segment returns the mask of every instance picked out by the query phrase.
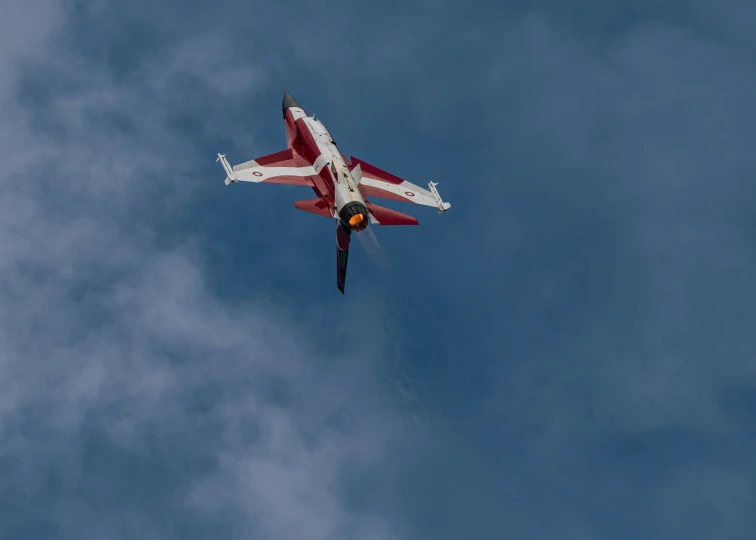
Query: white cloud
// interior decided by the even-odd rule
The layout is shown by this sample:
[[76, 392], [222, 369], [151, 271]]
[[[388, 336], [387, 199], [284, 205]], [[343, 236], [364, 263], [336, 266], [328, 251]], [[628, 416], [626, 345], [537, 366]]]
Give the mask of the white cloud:
[[[398, 529], [377, 517], [353, 513], [344, 491], [344, 466], [368, 469], [381, 464], [391, 437], [392, 413], [379, 401], [369, 366], [382, 351], [380, 339], [367, 340], [359, 354], [345, 350], [343, 359], [322, 353], [308, 336], [320, 321], [292, 322], [283, 310], [266, 301], [229, 307], [213, 296], [206, 283], [202, 257], [186, 243], [162, 249], [154, 240], [157, 232], [141, 210], [150, 205], [170, 210], [188, 199], [197, 184], [188, 173], [196, 164], [190, 139], [170, 127], [171, 115], [183, 111], [193, 92], [232, 101], [254, 93], [268, 83], [265, 66], [224, 57], [224, 64], [215, 64], [233, 37], [182, 40], [156, 54], [126, 80], [117, 80], [111, 70], [64, 47], [58, 33], [69, 21], [58, 2], [37, 2], [30, 17], [27, 3], [4, 4], [1, 26], [0, 167], [0, 460], [13, 465], [0, 478], [0, 492], [13, 493], [33, 516], [33, 501], [50, 488], [51, 474], [60, 482], [51, 512], [36, 511], [38, 522], [51, 521], [63, 538], [180, 537], [157, 506], [119, 503], [119, 480], [128, 481], [118, 469], [101, 471], [109, 485], [101, 493], [85, 456], [92, 438], [148, 464], [152, 455], [175, 452], [174, 460], [206, 464], [162, 486], [173, 521], [190, 518], [222, 523], [228, 537], [303, 538], [351, 537], [362, 530], [368, 538], [387, 539]], [[23, 84], [46, 93], [45, 99], [18, 93]]]

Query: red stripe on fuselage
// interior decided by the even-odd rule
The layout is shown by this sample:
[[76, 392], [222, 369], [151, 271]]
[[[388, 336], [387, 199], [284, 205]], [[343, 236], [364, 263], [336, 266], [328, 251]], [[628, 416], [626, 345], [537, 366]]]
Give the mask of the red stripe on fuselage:
[[304, 119], [300, 118], [296, 122], [297, 131], [302, 145], [303, 156], [313, 165], [321, 153], [320, 152], [314, 137]]
[[287, 138], [287, 146], [292, 149], [297, 138], [297, 129], [293, 115], [293, 113], [290, 108], [285, 111], [285, 122]]
[[[314, 165], [315, 162], [321, 154], [314, 137], [304, 119], [301, 118], [295, 121], [298, 136], [296, 141], [297, 151], [310, 165]], [[324, 166], [320, 171], [318, 175], [311, 177], [315, 186], [316, 193], [327, 201], [332, 208], [334, 204], [334, 192], [333, 179], [328, 167]]]

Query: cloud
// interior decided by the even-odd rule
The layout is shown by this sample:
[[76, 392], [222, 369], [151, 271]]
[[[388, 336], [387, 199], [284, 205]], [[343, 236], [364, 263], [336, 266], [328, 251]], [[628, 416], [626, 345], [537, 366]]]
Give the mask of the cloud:
[[[478, 36], [430, 31], [423, 45], [412, 43], [400, 67], [406, 75], [367, 107], [393, 111], [377, 138], [385, 137], [386, 155], [406, 169], [375, 159], [376, 163], [409, 178], [433, 177], [455, 207], [411, 239], [398, 233], [391, 243], [424, 254], [412, 271], [393, 278], [401, 309], [416, 316], [406, 331], [418, 337], [409, 361], [417, 378], [401, 388], [424, 399], [423, 437], [412, 450], [411, 474], [400, 478], [399, 498], [419, 531], [432, 538], [521, 536], [599, 538], [748, 536], [754, 527], [742, 478], [753, 474], [753, 390], [756, 386], [752, 275], [756, 269], [752, 219], [755, 126], [753, 40], [742, 29], [754, 14], [745, 2], [727, 2], [712, 12], [703, 3], [654, 4], [581, 11], [544, 3], [537, 12], [520, 13], [512, 6], [505, 17], [486, 16], [495, 30], [475, 25]], [[415, 89], [419, 99], [395, 102], [405, 89]]]
[[[0, 322], [0, 492], [0, 529], [7, 538], [30, 533], [63, 538], [162, 538], [223, 537], [392, 538], [402, 527], [388, 514], [355, 507], [349, 499], [350, 475], [380, 470], [396, 432], [395, 417], [370, 375], [373, 363], [382, 353], [384, 344], [343, 320], [339, 332], [358, 336], [360, 347], [335, 352], [324, 350], [316, 336], [331, 329], [332, 321], [298, 316], [266, 297], [226, 304], [208, 286], [207, 265], [195, 239], [174, 230], [166, 237], [158, 227], [165, 215], [176, 215], [204, 180], [192, 172], [203, 164], [193, 149], [199, 135], [183, 131], [180, 121], [188, 108], [220, 98], [226, 103], [249, 98], [269, 83], [264, 63], [215, 61], [233, 37], [185, 37], [153, 51], [124, 77], [101, 56], [83, 57], [70, 39], [76, 23], [67, 4], [37, 2], [34, 17], [22, 17], [29, 4], [6, 6], [0, 29], [2, 62], [0, 151], [4, 157], [0, 177]], [[202, 133], [213, 135], [221, 126], [210, 121]]]
[[[723, 296], [738, 305], [734, 290], [751, 297], [743, 281], [756, 262], [744, 225], [747, 210], [740, 200], [754, 191], [745, 178], [756, 165], [746, 144], [754, 134], [755, 107], [746, 96], [756, 87], [756, 73], [745, 64], [742, 57], [722, 43], [695, 36], [691, 31], [659, 23], [639, 25], [603, 44], [600, 53], [593, 43], [554, 30], [543, 18], [529, 17], [517, 28], [519, 48], [496, 69], [508, 82], [527, 89], [518, 103], [522, 115], [509, 119], [531, 142], [540, 139], [540, 149], [554, 159], [548, 171], [561, 169], [563, 180], [554, 181], [556, 196], [545, 195], [544, 205], [551, 210], [558, 204], [571, 204], [575, 210], [556, 213], [565, 226], [585, 233], [584, 241], [603, 251], [575, 261], [574, 280], [592, 264], [606, 264], [595, 283], [607, 284], [605, 303], [593, 302], [583, 326], [586, 337], [609, 331], [637, 338], [626, 353], [667, 359], [652, 370], [675, 366], [674, 356], [709, 355], [714, 350], [685, 346], [689, 340], [719, 340], [708, 328], [725, 318], [737, 331], [728, 344], [739, 348], [750, 341], [743, 322], [718, 309]], [[664, 390], [671, 399], [683, 380], [673, 382], [669, 375], [649, 378], [678, 387]], [[606, 229], [611, 236], [603, 239], [582, 225], [590, 217], [594, 227]], [[621, 375], [616, 382], [636, 392], [644, 387]], [[566, 279], [553, 300], [569, 295], [570, 281]], [[709, 384], [707, 370], [691, 376], [704, 385]], [[616, 362], [610, 370], [629, 368], [628, 362]], [[729, 275], [730, 284], [718, 280], [717, 276]], [[602, 313], [605, 320], [589, 324]], [[635, 303], [624, 291], [636, 295]], [[575, 306], [585, 310], [584, 300]], [[535, 280], [532, 293], [541, 285]], [[717, 371], [729, 369], [720, 363]]]
[[[553, 9], [522, 15], [504, 28], [488, 80], [491, 95], [503, 96], [482, 120], [485, 188], [458, 195], [456, 207], [472, 206], [467, 227], [450, 240], [457, 247], [476, 230], [488, 232], [460, 249], [479, 265], [447, 266], [457, 285], [448, 292], [454, 310], [470, 314], [470, 294], [489, 307], [478, 305], [477, 342], [464, 371], [477, 370], [480, 382], [459, 419], [475, 410], [475, 426], [456, 427], [438, 446], [470, 436], [457, 450], [459, 460], [478, 455], [485, 465], [465, 479], [490, 506], [505, 508], [506, 531], [516, 536], [553, 535], [584, 538], [669, 536], [742, 538], [754, 523], [745, 507], [742, 477], [754, 474], [754, 436], [743, 427], [756, 377], [751, 359], [755, 350], [752, 277], [756, 267], [752, 228], [753, 173], [756, 167], [749, 141], [754, 140], [756, 75], [751, 60], [754, 48], [722, 28], [723, 15], [712, 25], [702, 16], [688, 22], [668, 22], [653, 12], [646, 21], [630, 20], [616, 32], [591, 31], [589, 22], [557, 16]], [[491, 512], [471, 507], [469, 518], [494, 523]], [[454, 538], [453, 519], [438, 524], [439, 537]], [[502, 225], [490, 226], [490, 215], [501, 215]], [[494, 537], [491, 528], [478, 537]]]
[[[567, 8], [541, 3], [536, 13], [508, 5], [495, 12], [408, 3], [401, 22], [383, 6], [294, 8], [257, 5], [247, 11], [227, 2], [211, 13], [201, 4], [155, 5], [147, 19], [135, 8], [101, 3], [70, 16], [66, 5], [35, 3], [36, 14], [0, 28], [2, 127], [0, 414], [0, 528], [7, 534], [73, 537], [300, 537], [305, 526], [312, 537], [500, 538], [503, 532], [520, 537], [743, 537], [752, 522], [746, 478], [753, 469], [753, 286], [754, 258], [751, 221], [755, 81], [749, 3], [731, 1], [712, 10], [706, 1], [597, 10], [589, 1]], [[256, 112], [272, 80], [283, 80], [309, 110], [329, 102], [327, 122], [356, 154], [411, 179], [435, 179], [454, 206], [449, 214], [413, 232], [379, 230], [393, 262], [371, 285], [393, 292], [379, 299], [354, 294], [359, 316], [309, 302], [301, 282], [266, 297], [260, 265], [275, 264], [278, 283], [321, 267], [298, 250], [320, 252], [296, 215], [279, 226], [299, 245], [280, 245], [267, 231], [278, 214], [275, 204], [257, 205], [252, 191], [224, 191], [223, 207], [208, 186], [223, 179], [209, 163], [216, 148], [279, 150], [280, 124], [262, 122]], [[281, 35], [280, 28], [311, 24], [314, 32]], [[321, 73], [325, 56], [335, 75], [347, 67], [347, 80]], [[223, 231], [207, 218], [222, 213]]]

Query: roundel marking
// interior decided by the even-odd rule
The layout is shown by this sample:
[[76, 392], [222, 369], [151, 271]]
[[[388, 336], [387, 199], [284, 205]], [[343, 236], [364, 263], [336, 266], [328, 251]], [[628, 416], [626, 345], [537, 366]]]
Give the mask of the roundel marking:
[[410, 197], [414, 197], [416, 195], [413, 192], [407, 191], [406, 190], [405, 195], [406, 195]]
[[258, 171], [256, 171], [252, 173], [254, 176], [260, 177], [264, 174]]

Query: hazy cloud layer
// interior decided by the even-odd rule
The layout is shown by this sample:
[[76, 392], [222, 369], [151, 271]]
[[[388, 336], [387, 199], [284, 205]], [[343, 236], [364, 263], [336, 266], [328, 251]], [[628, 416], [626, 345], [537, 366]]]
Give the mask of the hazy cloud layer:
[[[447, 496], [438, 515], [426, 516], [426, 527], [444, 539], [467, 535], [472, 521], [476, 538], [498, 538], [502, 535], [566, 538], [710, 537], [747, 538], [756, 522], [748, 509], [754, 501], [748, 479], [756, 475], [753, 399], [756, 383], [754, 317], [756, 255], [752, 214], [756, 163], [750, 142], [756, 134], [754, 50], [737, 31], [736, 14], [756, 22], [755, 10], [741, 6], [712, 22], [701, 9], [682, 16], [652, 12], [606, 30], [610, 17], [587, 19], [556, 12], [525, 13], [505, 23], [487, 80], [491, 105], [484, 126], [492, 130], [476, 163], [484, 163], [478, 185], [488, 196], [457, 196], [471, 204], [480, 239], [469, 228], [451, 237], [470, 265], [458, 268], [448, 293], [456, 311], [482, 314], [457, 329], [475, 339], [466, 366], [463, 407], [442, 399], [457, 426], [434, 444], [455, 441], [457, 461], [479, 459], [480, 465], [452, 475], [448, 483], [464, 494]], [[409, 483], [453, 460], [446, 455], [426, 464]], [[450, 367], [439, 377], [452, 387]], [[467, 516], [466, 522], [449, 516], [453, 510]], [[460, 426], [472, 416], [475, 426]], [[725, 2], [723, 13], [736, 6]], [[473, 104], [462, 110], [474, 115]]]
[[[474, 8], [462, 3], [295, 4], [167, 3], [152, 5], [13, 3], [0, 18], [1, 284], [0, 311], [0, 536], [11, 538], [582, 538], [750, 538], [753, 527], [755, 363], [753, 183], [756, 129], [755, 8], [748, 2], [557, 3], [545, 1]], [[226, 150], [234, 162], [281, 149], [285, 141], [278, 107], [283, 86], [327, 123], [345, 151], [419, 183], [434, 179], [454, 206], [447, 216], [416, 210], [421, 228], [375, 230], [389, 264], [377, 267], [360, 247], [351, 258], [348, 296], [334, 295], [330, 225], [291, 209], [297, 189], [223, 185], [212, 153]]]
[[[228, 56], [228, 37], [181, 36], [123, 74], [94, 54], [87, 57], [71, 39], [76, 33], [73, 6], [41, 2], [34, 6], [13, 2], [2, 16], [2, 209], [0, 399], [0, 529], [4, 538], [249, 538], [392, 538], [402, 525], [379, 510], [359, 510], [347, 498], [350, 474], [364, 475], [381, 465], [398, 427], [370, 375], [384, 348], [382, 333], [367, 334], [346, 320], [333, 338], [355, 335], [341, 351], [325, 350], [310, 337], [331, 329], [328, 321], [309, 313], [297, 322], [287, 310], [264, 298], [224, 305], [208, 290], [204, 256], [190, 237], [161, 235], [156, 226], [190, 199], [199, 179], [191, 171], [212, 153], [195, 154], [190, 135], [176, 123], [184, 109], [207, 102], [247, 99], [268, 82], [266, 68]], [[218, 66], [213, 60], [222, 53], [233, 68]], [[210, 119], [204, 129], [217, 129]]]

